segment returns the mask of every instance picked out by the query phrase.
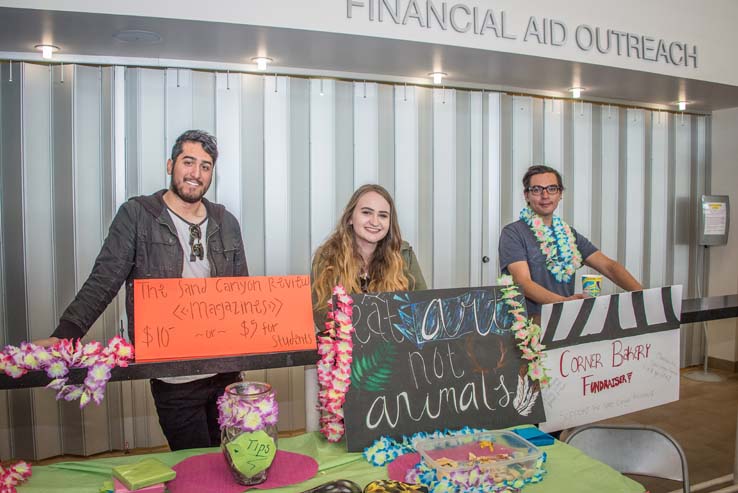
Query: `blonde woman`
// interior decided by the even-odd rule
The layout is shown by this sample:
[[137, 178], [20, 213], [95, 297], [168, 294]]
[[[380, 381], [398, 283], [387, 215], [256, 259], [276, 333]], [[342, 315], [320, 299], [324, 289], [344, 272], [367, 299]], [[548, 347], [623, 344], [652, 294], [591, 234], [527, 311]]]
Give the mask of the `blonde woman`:
[[410, 245], [402, 240], [394, 202], [387, 190], [377, 184], [368, 184], [356, 190], [349, 201], [333, 233], [316, 251], [312, 266], [312, 292], [316, 325], [322, 329], [328, 302], [334, 286], [341, 284], [349, 294], [372, 292], [419, 290], [427, 289], [418, 261]]

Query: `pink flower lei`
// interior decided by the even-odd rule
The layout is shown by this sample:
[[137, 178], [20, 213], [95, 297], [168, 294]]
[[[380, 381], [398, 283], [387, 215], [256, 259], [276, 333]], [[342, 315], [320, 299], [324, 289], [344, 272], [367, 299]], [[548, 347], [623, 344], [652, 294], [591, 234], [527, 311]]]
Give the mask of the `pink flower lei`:
[[[116, 335], [104, 349], [99, 342], [95, 341], [84, 344], [67, 339], [61, 340], [53, 346], [46, 348], [30, 343], [24, 342], [19, 346], [6, 346], [0, 354], [0, 370], [14, 378], [19, 378], [29, 371], [42, 370], [53, 380], [46, 387], [57, 390], [56, 400], [63, 399], [67, 401], [80, 399], [80, 408], [84, 408], [92, 400], [98, 405], [102, 402], [106, 384], [110, 378], [112, 367], [128, 367], [128, 362], [134, 358], [134, 347]], [[70, 368], [88, 368], [87, 375], [82, 385], [67, 385]]]
[[31, 465], [22, 460], [12, 465], [5, 467], [0, 466], [0, 493], [16, 493], [16, 486], [25, 481], [31, 476]]
[[518, 300], [520, 293], [511, 276], [505, 275], [497, 279], [497, 284], [502, 286], [503, 299], [508, 308], [508, 313], [512, 315], [514, 319], [511, 329], [514, 334], [518, 347], [522, 353], [522, 358], [528, 361], [527, 375], [532, 380], [539, 381], [543, 387], [551, 381], [543, 362], [546, 356], [542, 353], [546, 346], [541, 343], [542, 331], [540, 326], [524, 315], [525, 309], [522, 302]]
[[318, 352], [321, 358], [317, 365], [317, 371], [320, 388], [318, 395], [319, 401], [321, 432], [329, 442], [338, 442], [345, 432], [343, 406], [350, 384], [352, 355], [353, 345], [351, 336], [354, 331], [352, 320], [352, 300], [341, 285], [334, 287], [333, 294], [336, 300], [336, 307], [333, 306], [333, 299], [329, 300], [329, 310], [327, 316], [326, 329], [318, 334]]

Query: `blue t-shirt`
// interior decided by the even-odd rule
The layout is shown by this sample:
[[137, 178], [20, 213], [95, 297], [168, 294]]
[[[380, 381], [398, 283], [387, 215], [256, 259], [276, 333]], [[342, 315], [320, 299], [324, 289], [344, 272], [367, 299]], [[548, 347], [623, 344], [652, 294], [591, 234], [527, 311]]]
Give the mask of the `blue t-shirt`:
[[[573, 295], [575, 286], [575, 276], [568, 282], [557, 282], [555, 278], [546, 268], [545, 257], [530, 227], [521, 220], [506, 225], [502, 230], [499, 242], [499, 258], [500, 268], [503, 274], [509, 274], [507, 267], [512, 263], [520, 261], [527, 261], [532, 280], [548, 290], [565, 297]], [[584, 260], [599, 250], [587, 239], [572, 228], [577, 246]], [[541, 305], [531, 300], [526, 297], [528, 316], [541, 314]]]

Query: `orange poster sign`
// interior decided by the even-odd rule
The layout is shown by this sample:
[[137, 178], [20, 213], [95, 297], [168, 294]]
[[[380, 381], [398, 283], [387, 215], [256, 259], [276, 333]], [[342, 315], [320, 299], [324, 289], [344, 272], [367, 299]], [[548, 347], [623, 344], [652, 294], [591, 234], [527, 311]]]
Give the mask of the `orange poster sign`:
[[312, 313], [309, 276], [292, 276], [244, 277], [183, 279], [139, 279], [134, 281], [135, 361], [208, 357], [316, 349]]

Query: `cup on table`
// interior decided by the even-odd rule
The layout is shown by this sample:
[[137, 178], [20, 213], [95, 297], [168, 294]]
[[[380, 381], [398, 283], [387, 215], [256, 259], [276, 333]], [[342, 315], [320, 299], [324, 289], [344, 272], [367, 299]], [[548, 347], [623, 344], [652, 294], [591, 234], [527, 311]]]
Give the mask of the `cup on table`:
[[588, 296], [595, 297], [599, 295], [601, 291], [602, 279], [602, 275], [594, 275], [586, 274], [582, 276], [582, 288], [583, 294]]

